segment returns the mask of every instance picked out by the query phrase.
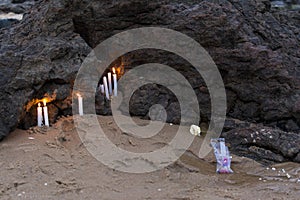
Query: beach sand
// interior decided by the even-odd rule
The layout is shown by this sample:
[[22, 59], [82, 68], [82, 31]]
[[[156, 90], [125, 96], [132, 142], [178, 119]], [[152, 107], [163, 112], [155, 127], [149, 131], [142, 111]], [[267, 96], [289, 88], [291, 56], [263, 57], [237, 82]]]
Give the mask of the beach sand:
[[[63, 117], [49, 129], [34, 127], [29, 130], [17, 130], [12, 133], [0, 143], [0, 199], [74, 199], [129, 200], [142, 199], [165, 200], [236, 199], [298, 199], [300, 194], [300, 164], [294, 163], [283, 163], [272, 166], [264, 166], [250, 159], [233, 155], [232, 169], [236, 173], [225, 175], [215, 174], [216, 165], [214, 156], [211, 152], [205, 159], [198, 159], [197, 150], [202, 141], [202, 137], [196, 138], [189, 150], [184, 153], [178, 161], [167, 167], [151, 173], [135, 174], [120, 172], [103, 165], [90, 154], [82, 143], [74, 126], [73, 117]], [[160, 148], [167, 143], [179, 126], [166, 124], [158, 136], [147, 139], [140, 140], [121, 131], [110, 116], [98, 116], [99, 123], [111, 141], [119, 147], [134, 152], [145, 152]], [[145, 120], [135, 119], [139, 123], [149, 123]]]

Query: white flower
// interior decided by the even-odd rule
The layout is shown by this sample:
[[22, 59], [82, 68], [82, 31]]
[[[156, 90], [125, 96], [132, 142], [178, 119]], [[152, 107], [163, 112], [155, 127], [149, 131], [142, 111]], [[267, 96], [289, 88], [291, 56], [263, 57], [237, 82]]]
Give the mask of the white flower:
[[193, 135], [198, 136], [200, 136], [201, 130], [201, 128], [199, 126], [195, 125], [191, 125], [190, 129], [190, 133]]

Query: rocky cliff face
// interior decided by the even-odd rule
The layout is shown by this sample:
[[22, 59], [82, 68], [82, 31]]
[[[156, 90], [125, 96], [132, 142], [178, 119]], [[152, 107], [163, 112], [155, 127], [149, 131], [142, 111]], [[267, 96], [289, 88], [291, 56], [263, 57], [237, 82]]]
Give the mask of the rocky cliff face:
[[[0, 135], [4, 136], [18, 125], [25, 128], [35, 124], [35, 112], [34, 99], [42, 99], [46, 93], [51, 100], [48, 105], [51, 110], [51, 119], [55, 120], [56, 116], [71, 114], [71, 103], [70, 99], [73, 81], [82, 61], [93, 47], [114, 34], [128, 29], [147, 26], [156, 26], [174, 29], [188, 35], [200, 43], [210, 54], [219, 68], [225, 84], [228, 101], [228, 117], [265, 125], [278, 127], [284, 131], [292, 131], [296, 132], [300, 130], [300, 40], [299, 33], [300, 15], [297, 11], [286, 13], [270, 11], [270, 2], [266, 0], [246, 1], [225, 0], [219, 1], [153, 1], [123, 0], [112, 1], [53, 0], [37, 2], [35, 6], [25, 14], [23, 21], [8, 29], [1, 29], [0, 34], [1, 43], [0, 54], [0, 96], [1, 100], [0, 111]], [[196, 73], [186, 61], [177, 56], [162, 52], [149, 50], [133, 52], [123, 57], [127, 62], [125, 68], [129, 69], [140, 64], [154, 61], [172, 66], [182, 73], [190, 82], [198, 96], [201, 112], [201, 121], [209, 121], [210, 115], [210, 104], [209, 95], [205, 84], [200, 75]], [[130, 104], [131, 114], [143, 116], [147, 115], [149, 107], [154, 104], [160, 103], [166, 108], [169, 122], [178, 122], [180, 115], [176, 98], [163, 87], [150, 85], [142, 88], [134, 94]], [[103, 101], [103, 96], [97, 95], [97, 113], [109, 114], [109, 105]], [[282, 157], [292, 160], [298, 155], [294, 152], [291, 157]], [[262, 144], [262, 149], [267, 147]]]
[[[262, 122], [269, 125], [274, 125], [286, 130], [294, 131], [299, 130], [299, 110], [297, 106], [300, 100], [299, 95], [299, 13], [292, 12], [287, 14], [270, 12], [270, 5], [268, 1], [247, 2], [243, 1], [214, 1], [219, 3], [210, 3], [206, 1], [199, 3], [188, 1], [184, 3], [156, 2], [118, 1], [114, 3], [92, 3], [87, 7], [81, 4], [85, 11], [75, 14], [74, 19], [75, 29], [87, 42], [91, 47], [95, 46], [113, 33], [132, 28], [144, 26], [158, 26], [170, 28], [186, 34], [198, 41], [208, 50], [221, 71], [226, 87], [228, 98], [228, 116], [235, 118], [257, 122]], [[142, 51], [127, 55], [131, 67], [145, 62], [158, 61], [174, 67], [188, 77], [199, 97], [200, 104], [204, 120], [209, 114], [209, 97], [202, 79], [193, 72], [184, 61], [177, 57], [160, 53]], [[147, 113], [148, 105], [143, 111], [139, 106], [150, 97], [144, 95], [141, 99], [133, 100], [132, 114], [139, 115]], [[159, 102], [164, 91], [156, 90], [158, 98], [152, 102]], [[166, 105], [168, 111], [172, 109], [173, 101]], [[178, 113], [172, 111], [171, 116], [178, 116]]]
[[35, 99], [42, 99], [46, 93], [50, 98], [54, 97], [49, 109], [51, 109], [52, 120], [60, 114], [71, 114], [71, 107], [70, 96], [73, 82], [82, 61], [89, 52], [90, 48], [80, 36], [73, 32], [74, 28], [69, 3], [60, 1], [52, 2], [39, 2], [34, 9], [29, 10], [24, 16], [24, 20], [14, 26], [10, 29], [1, 29], [0, 40], [1, 40], [0, 59], [0, 69], [1, 78], [0, 82], [1, 94], [0, 118], [1, 136], [6, 135], [18, 125], [23, 128], [27, 128], [32, 125], [35, 118], [32, 105]]

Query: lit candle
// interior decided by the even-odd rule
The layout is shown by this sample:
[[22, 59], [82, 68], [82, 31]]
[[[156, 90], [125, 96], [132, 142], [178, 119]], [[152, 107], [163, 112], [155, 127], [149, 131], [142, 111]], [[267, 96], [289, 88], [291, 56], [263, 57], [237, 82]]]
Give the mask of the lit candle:
[[104, 86], [106, 97], [108, 100], [110, 99], [109, 96], [108, 88], [107, 79], [105, 76], [103, 79]]
[[100, 86], [100, 90], [103, 95], [104, 93], [104, 85], [102, 83]]
[[77, 94], [78, 98], [78, 102], [79, 114], [81, 116], [83, 116], [83, 99], [81, 95], [79, 94]]
[[45, 126], [49, 126], [48, 111], [46, 104], [46, 100], [44, 99], [43, 101], [44, 105], [43, 109], [44, 113], [44, 122]]
[[37, 124], [40, 128], [42, 126], [42, 122], [43, 118], [42, 113], [42, 108], [40, 103], [38, 103], [37, 114]]
[[108, 75], [108, 80], [109, 90], [109, 94], [112, 95], [112, 81], [111, 72], [109, 72]]
[[113, 68], [113, 74], [114, 88], [114, 96], [117, 96], [117, 74], [115, 72], [115, 68]]

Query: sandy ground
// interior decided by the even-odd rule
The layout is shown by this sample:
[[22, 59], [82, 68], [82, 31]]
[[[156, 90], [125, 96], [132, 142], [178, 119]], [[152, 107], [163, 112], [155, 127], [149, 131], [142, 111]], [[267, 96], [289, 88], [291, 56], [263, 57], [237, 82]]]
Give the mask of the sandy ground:
[[[160, 200], [164, 199], [173, 200], [224, 199], [299, 199], [300, 191], [300, 165], [295, 163], [284, 163], [271, 166], [264, 166], [252, 160], [233, 155], [232, 168], [236, 173], [228, 175], [220, 175], [215, 173], [215, 166], [214, 157], [211, 153], [206, 159], [199, 159], [196, 155], [196, 150], [201, 141], [200, 137], [195, 140], [191, 148], [175, 163], [163, 169], [154, 172], [141, 174], [133, 174], [116, 171], [107, 167], [92, 157], [80, 140], [73, 123], [72, 117], [62, 118], [48, 130], [35, 127], [28, 131], [16, 130], [0, 143], [0, 199], [82, 199], [121, 200], [149, 199]], [[141, 141], [119, 130], [111, 117], [100, 116], [98, 119], [107, 136], [118, 146], [125, 149], [135, 151], [148, 151], [161, 145], [176, 131], [177, 126], [167, 124], [158, 136]], [[135, 119], [142, 123], [147, 123], [146, 121]]]

